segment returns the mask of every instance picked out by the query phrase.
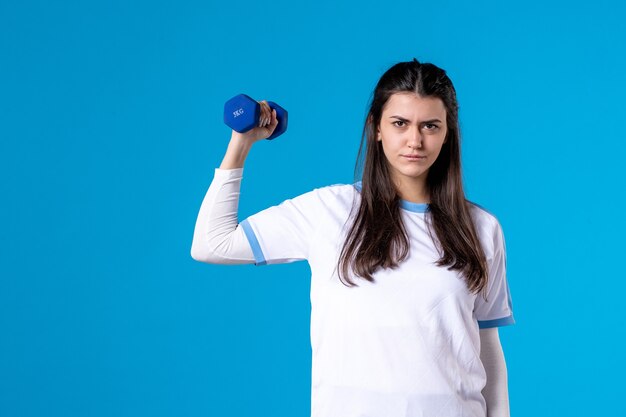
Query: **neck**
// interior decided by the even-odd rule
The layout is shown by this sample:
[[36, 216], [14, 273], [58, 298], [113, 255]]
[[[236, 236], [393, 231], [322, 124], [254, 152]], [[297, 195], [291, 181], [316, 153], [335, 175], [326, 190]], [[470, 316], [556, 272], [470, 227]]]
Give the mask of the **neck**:
[[430, 203], [430, 196], [426, 188], [425, 178], [420, 177], [413, 179], [404, 178], [397, 181], [396, 188], [401, 199], [415, 203]]

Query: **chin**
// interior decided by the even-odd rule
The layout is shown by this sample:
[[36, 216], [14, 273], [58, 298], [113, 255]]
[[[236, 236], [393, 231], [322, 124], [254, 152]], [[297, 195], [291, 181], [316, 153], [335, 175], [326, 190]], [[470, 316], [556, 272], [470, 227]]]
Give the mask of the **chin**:
[[428, 171], [421, 170], [417, 172], [415, 171], [403, 172], [401, 171], [404, 176], [414, 178], [418, 178], [424, 176], [427, 172]]

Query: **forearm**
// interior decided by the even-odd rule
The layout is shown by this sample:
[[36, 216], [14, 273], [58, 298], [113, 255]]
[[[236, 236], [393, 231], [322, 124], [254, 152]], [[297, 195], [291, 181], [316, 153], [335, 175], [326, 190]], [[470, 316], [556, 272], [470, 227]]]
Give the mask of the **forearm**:
[[485, 399], [487, 406], [487, 417], [510, 417], [510, 412], [508, 390], [508, 378], [506, 364], [504, 355], [497, 330], [497, 328], [481, 329], [481, 349], [480, 356], [487, 375], [487, 381], [482, 393]]
[[243, 168], [244, 164], [253, 142], [244, 136], [233, 131], [231, 137], [231, 139], [228, 145], [226, 153], [219, 168], [222, 169], [228, 169]]
[[243, 168], [223, 169], [219, 168], [214, 170], [214, 177], [208, 190], [202, 202], [196, 222], [191, 250], [191, 255], [193, 259], [201, 262], [217, 264], [247, 264], [254, 263], [254, 258], [252, 250], [242, 228], [238, 226], [238, 206]]

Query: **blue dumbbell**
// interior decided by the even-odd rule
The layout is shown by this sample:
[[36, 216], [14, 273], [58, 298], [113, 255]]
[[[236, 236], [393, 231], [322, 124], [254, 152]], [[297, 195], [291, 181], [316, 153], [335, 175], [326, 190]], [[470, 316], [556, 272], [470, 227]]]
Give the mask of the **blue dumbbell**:
[[[253, 128], [258, 126], [261, 106], [259, 102], [244, 94], [239, 94], [226, 102], [224, 108], [224, 123], [234, 130], [240, 133], [244, 133]], [[288, 112], [274, 102], [269, 101], [267, 102], [271, 109], [276, 110], [276, 115], [278, 123], [272, 135], [266, 139], [271, 140], [277, 137], [286, 131], [288, 122]]]

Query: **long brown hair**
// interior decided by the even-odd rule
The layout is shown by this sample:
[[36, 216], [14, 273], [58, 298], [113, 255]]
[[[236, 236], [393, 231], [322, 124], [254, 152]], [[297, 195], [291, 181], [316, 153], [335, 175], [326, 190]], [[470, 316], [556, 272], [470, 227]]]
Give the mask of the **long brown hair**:
[[[412, 92], [424, 97], [439, 97], [446, 108], [447, 135], [438, 157], [428, 171], [426, 182], [431, 201], [425, 214], [431, 239], [433, 228], [438, 239], [433, 239], [442, 254], [436, 265], [460, 271], [465, 277], [469, 290], [478, 292], [487, 285], [487, 263], [470, 214], [470, 201], [466, 200], [463, 188], [460, 153], [460, 133], [456, 92], [451, 81], [444, 70], [430, 63], [420, 63], [415, 57], [412, 61], [396, 63], [383, 74], [375, 88], [365, 123], [355, 169], [355, 178], [359, 178], [359, 162], [362, 158], [365, 140], [366, 150], [362, 176], [361, 201], [353, 223], [349, 229], [339, 258], [338, 269], [339, 278], [348, 286], [359, 286], [349, 278], [349, 268], [358, 276], [371, 282], [375, 281], [372, 275], [378, 268], [394, 268], [409, 255], [409, 239], [400, 213], [400, 197], [391, 178], [388, 163], [380, 142], [375, 139], [384, 106], [392, 94], [400, 92]], [[353, 203], [351, 215], [356, 207]]]

